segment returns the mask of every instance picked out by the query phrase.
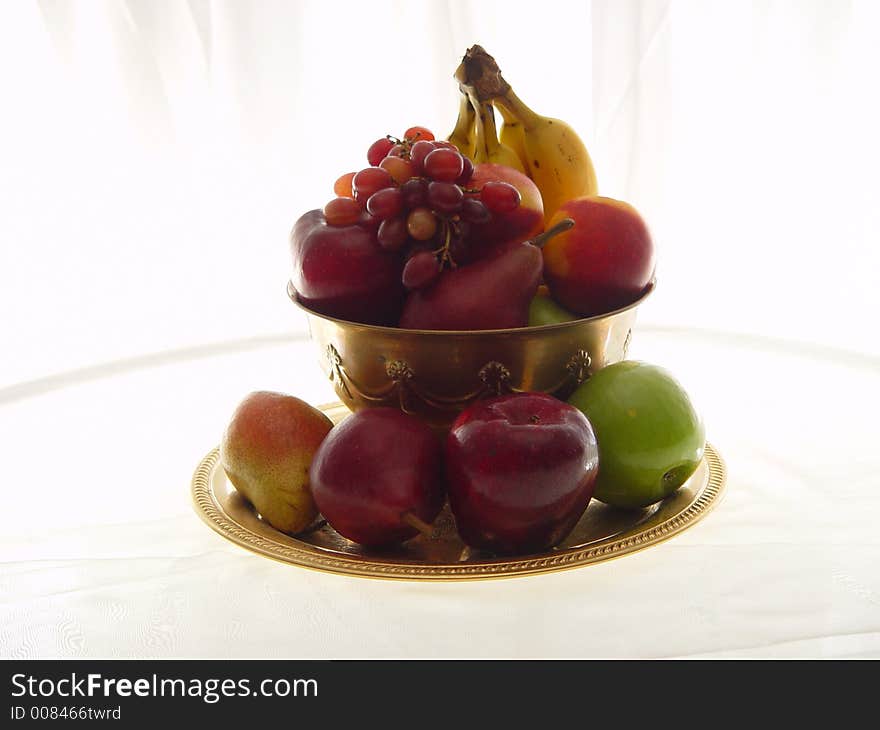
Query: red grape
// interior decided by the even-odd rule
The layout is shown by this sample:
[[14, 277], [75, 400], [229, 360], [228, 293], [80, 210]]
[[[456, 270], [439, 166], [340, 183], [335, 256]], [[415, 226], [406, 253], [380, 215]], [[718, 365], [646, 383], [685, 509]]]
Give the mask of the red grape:
[[435, 245], [433, 241], [417, 241], [410, 239], [409, 244], [405, 247], [404, 256], [404, 262], [420, 251], [433, 252]]
[[401, 185], [413, 176], [413, 166], [410, 160], [407, 160], [400, 157], [386, 157], [380, 162], [379, 167], [386, 170], [392, 177], [397, 184]]
[[403, 270], [402, 277], [403, 283], [406, 288], [411, 290], [421, 288], [431, 283], [440, 273], [441, 267], [435, 255], [428, 251], [420, 251], [412, 256], [406, 263]]
[[377, 167], [370, 167], [362, 170], [355, 175], [352, 182], [353, 191], [357, 200], [364, 203], [368, 200], [371, 195], [379, 190], [393, 185], [393, 181], [391, 176], [387, 170]]
[[472, 178], [474, 171], [474, 166], [472, 160], [465, 156], [463, 156], [463, 170], [460, 176], [456, 180], [455, 182], [460, 185], [466, 185]]
[[427, 197], [428, 203], [432, 209], [440, 213], [449, 214], [453, 214], [459, 211], [462, 205], [463, 199], [463, 193], [460, 187], [450, 182], [432, 182], [428, 184]]
[[435, 143], [428, 141], [418, 141], [410, 148], [410, 158], [413, 165], [414, 173], [418, 175], [423, 172], [423, 162], [428, 155], [436, 149]]
[[378, 230], [377, 237], [380, 247], [388, 251], [397, 251], [404, 245], [408, 238], [408, 234], [406, 220], [400, 217], [385, 219], [380, 225]]
[[457, 151], [449, 149], [441, 148], [433, 151], [424, 159], [423, 166], [425, 173], [434, 180], [452, 183], [462, 174], [464, 167], [464, 162], [462, 157]]
[[385, 157], [395, 144], [393, 141], [386, 137], [376, 140], [369, 148], [367, 154], [368, 163], [372, 166], [378, 166], [379, 162]]
[[404, 145], [400, 144], [394, 144], [390, 149], [386, 156], [389, 157], [402, 157], [406, 154], [406, 149]]
[[352, 172], [340, 176], [335, 182], [333, 188], [335, 194], [340, 197], [354, 197], [352, 186], [352, 181], [356, 173]]
[[405, 181], [400, 189], [403, 196], [404, 205], [408, 208], [411, 209], [424, 205], [427, 199], [427, 181], [419, 178], [415, 178]]
[[491, 213], [507, 213], [516, 209], [519, 205], [521, 201], [521, 195], [515, 186], [508, 183], [495, 181], [485, 183], [480, 192], [480, 199], [485, 205]]
[[459, 149], [454, 143], [444, 140], [439, 141], [435, 141], [435, 146], [438, 148], [446, 148], [461, 152]]
[[481, 224], [488, 223], [491, 219], [491, 214], [485, 204], [477, 200], [470, 199], [466, 199], [462, 201], [461, 213], [460, 213], [462, 220], [476, 224]]
[[392, 187], [388, 187], [375, 192], [367, 201], [366, 208], [369, 214], [381, 220], [385, 220], [394, 216], [400, 213], [403, 204], [401, 192], [398, 188]]
[[328, 224], [335, 226], [342, 226], [355, 224], [360, 220], [363, 211], [360, 205], [356, 200], [346, 197], [337, 197], [327, 203], [324, 207], [323, 212]]
[[371, 215], [364, 209], [358, 225], [374, 232], [376, 232], [382, 221], [377, 217]]
[[410, 236], [419, 241], [424, 241], [433, 237], [437, 229], [437, 218], [430, 209], [421, 207], [414, 209], [409, 213], [406, 223], [408, 232]]
[[414, 141], [418, 140], [433, 141], [435, 138], [434, 134], [426, 128], [421, 126], [415, 126], [406, 130], [403, 138]]

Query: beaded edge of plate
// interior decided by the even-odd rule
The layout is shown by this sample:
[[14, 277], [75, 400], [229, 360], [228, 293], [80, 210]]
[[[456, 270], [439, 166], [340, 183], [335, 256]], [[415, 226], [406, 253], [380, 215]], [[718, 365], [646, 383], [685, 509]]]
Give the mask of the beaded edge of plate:
[[726, 484], [726, 467], [719, 453], [707, 442], [704, 455], [709, 471], [708, 481], [693, 502], [681, 512], [642, 532], [619, 538], [611, 538], [595, 546], [571, 549], [540, 557], [502, 559], [462, 565], [450, 564], [425, 565], [384, 560], [354, 559], [330, 555], [320, 549], [307, 546], [299, 547], [278, 543], [244, 528], [226, 515], [211, 489], [212, 478], [219, 461], [219, 449], [215, 448], [202, 459], [193, 476], [191, 485], [192, 499], [197, 513], [211, 528], [234, 543], [275, 560], [324, 572], [353, 576], [389, 579], [446, 581], [503, 578], [554, 572], [596, 563], [629, 554], [661, 542], [691, 526], [707, 514], [718, 501]]

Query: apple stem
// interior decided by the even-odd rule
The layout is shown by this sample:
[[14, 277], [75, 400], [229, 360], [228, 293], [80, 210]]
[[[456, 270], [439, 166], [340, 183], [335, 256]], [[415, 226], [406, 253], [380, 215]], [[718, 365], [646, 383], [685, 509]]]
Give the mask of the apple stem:
[[435, 536], [435, 531], [433, 527], [411, 512], [405, 512], [400, 515], [401, 521], [419, 531], [422, 535], [428, 539], [433, 539]]
[[552, 238], [559, 234], [571, 229], [575, 224], [574, 220], [570, 218], [564, 218], [552, 227], [531, 240], [530, 243], [536, 247], [541, 248]]

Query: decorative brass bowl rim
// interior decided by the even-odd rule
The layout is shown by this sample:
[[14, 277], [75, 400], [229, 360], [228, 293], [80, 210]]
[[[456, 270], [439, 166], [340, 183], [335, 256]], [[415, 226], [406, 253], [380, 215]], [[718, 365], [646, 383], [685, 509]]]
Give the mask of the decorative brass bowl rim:
[[287, 294], [297, 307], [306, 313], [337, 324], [341, 326], [388, 333], [402, 333], [433, 336], [475, 336], [526, 333], [551, 331], [609, 318], [634, 308], [647, 299], [656, 287], [656, 277], [653, 277], [637, 300], [625, 306], [605, 313], [559, 323], [515, 328], [472, 330], [440, 330], [408, 329], [379, 325], [375, 325], [355, 322], [334, 317], [320, 313], [308, 307], [300, 301], [291, 281], [287, 281]]

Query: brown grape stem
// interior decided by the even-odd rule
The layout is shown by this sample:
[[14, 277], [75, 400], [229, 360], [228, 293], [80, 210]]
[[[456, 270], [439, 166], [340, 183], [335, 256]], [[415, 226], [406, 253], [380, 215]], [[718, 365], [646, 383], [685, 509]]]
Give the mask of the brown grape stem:
[[400, 517], [401, 521], [417, 530], [422, 535], [428, 539], [435, 539], [435, 530], [433, 526], [425, 522], [411, 512], [403, 512]]
[[444, 244], [439, 248], [432, 252], [440, 257], [439, 262], [442, 269], [448, 263], [450, 268], [456, 268], [457, 265], [450, 253], [451, 240], [452, 236], [452, 225], [447, 219], [441, 219], [444, 230], [445, 237]]
[[556, 224], [533, 239], [528, 242], [537, 247], [541, 248], [552, 238], [574, 227], [575, 223], [573, 219], [569, 218], [564, 218]]

